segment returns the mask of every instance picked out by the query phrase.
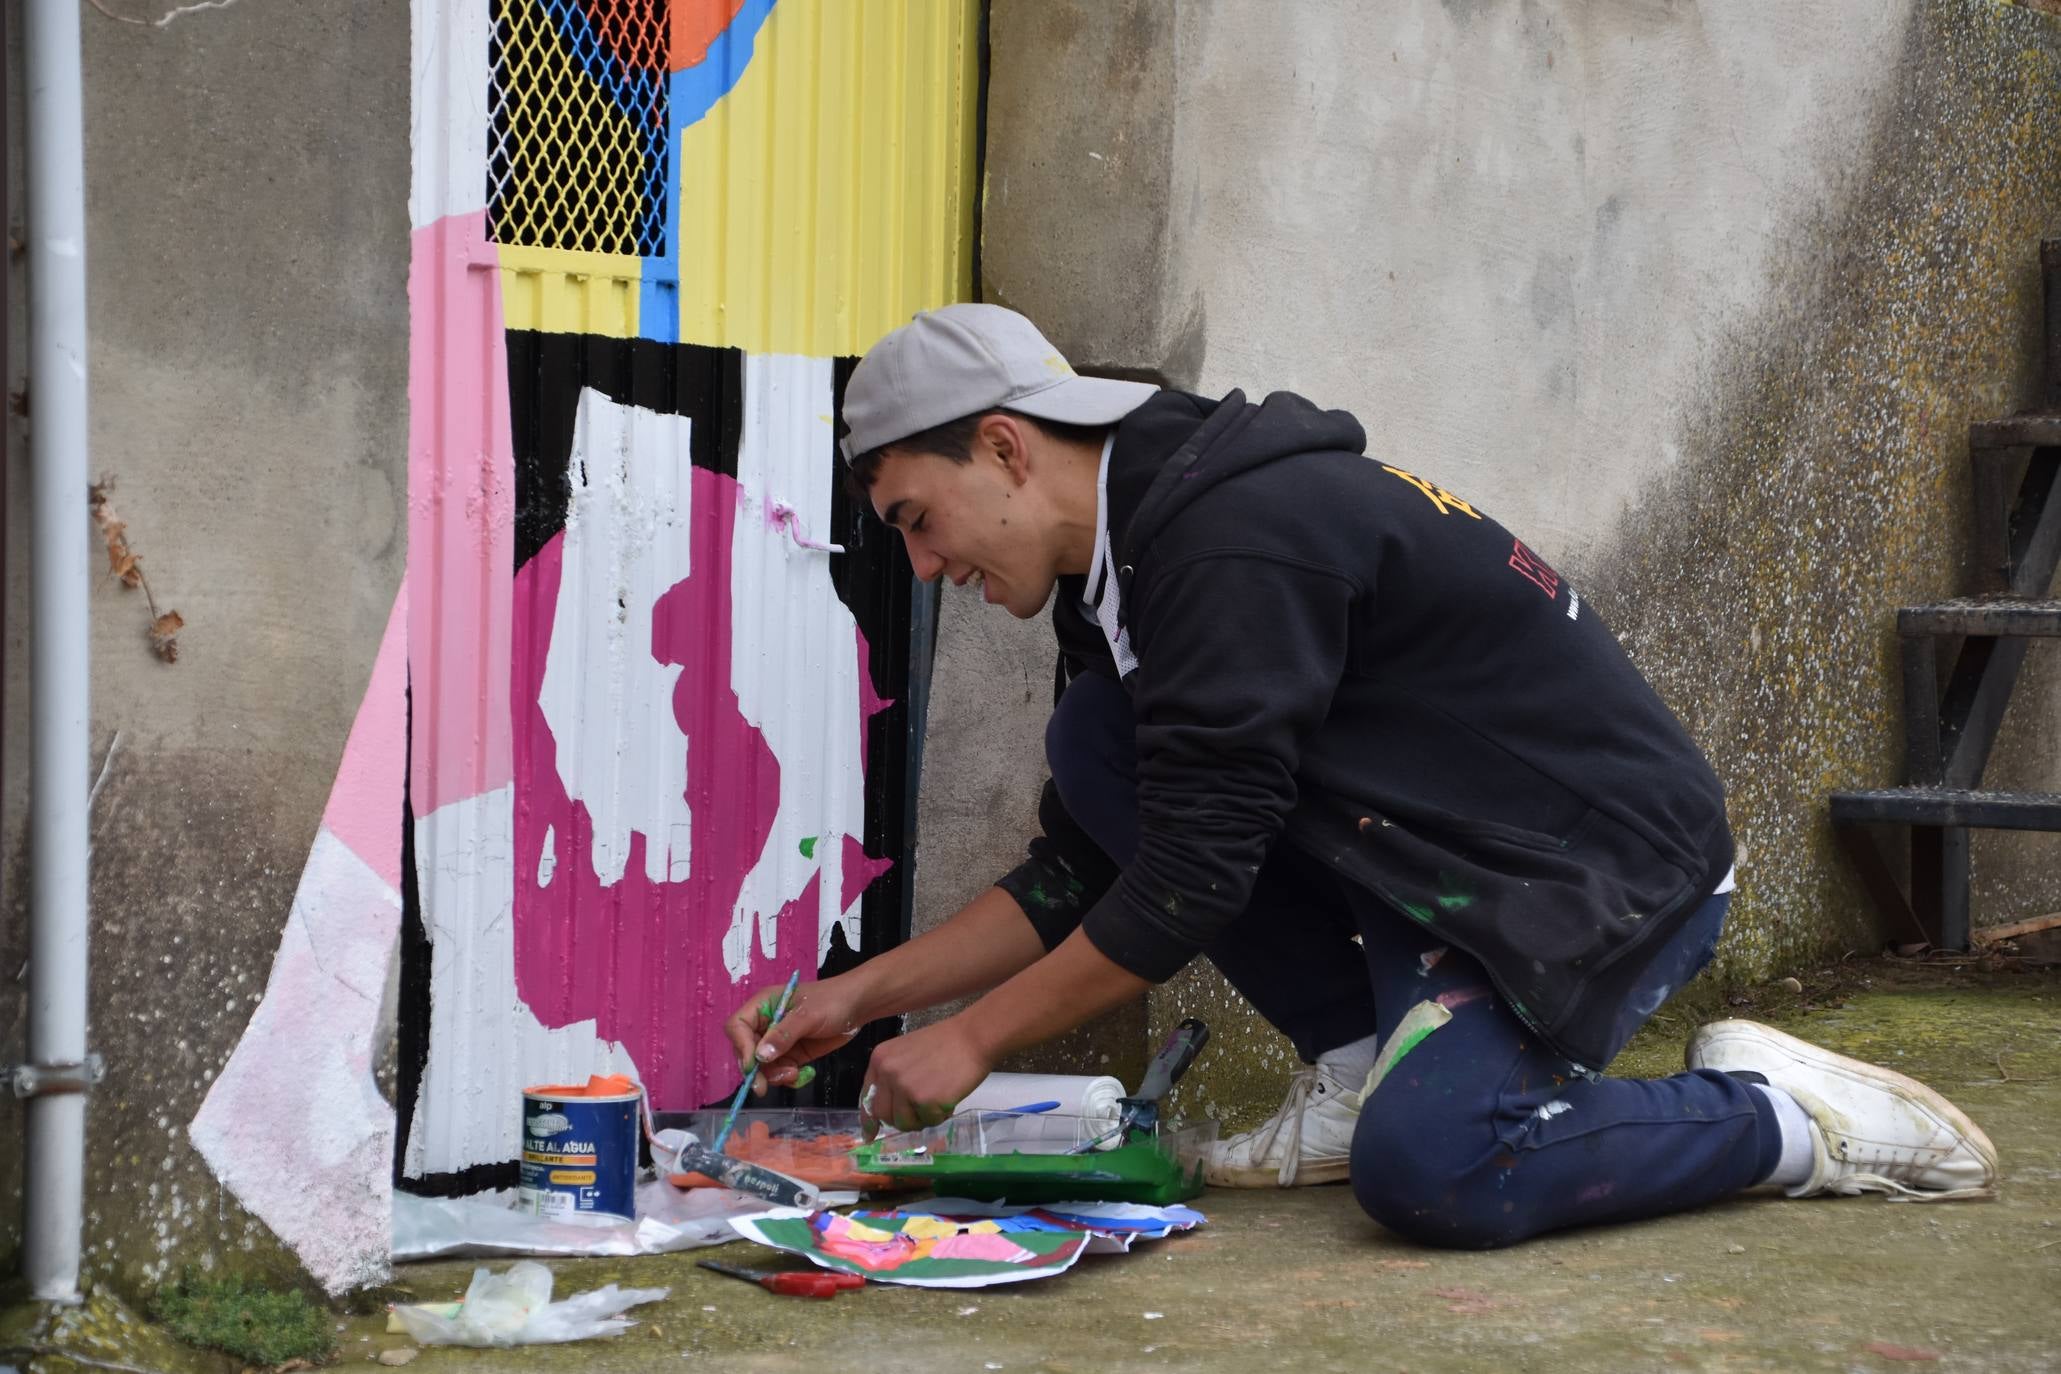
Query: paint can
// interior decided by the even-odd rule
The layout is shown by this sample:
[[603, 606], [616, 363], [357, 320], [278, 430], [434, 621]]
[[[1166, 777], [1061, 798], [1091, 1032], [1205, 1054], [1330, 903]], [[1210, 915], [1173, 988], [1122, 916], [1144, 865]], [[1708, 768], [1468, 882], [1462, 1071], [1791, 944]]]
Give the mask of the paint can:
[[558, 1218], [583, 1215], [635, 1218], [634, 1189], [637, 1168], [641, 1089], [624, 1078], [595, 1079], [585, 1086], [540, 1086], [524, 1091], [518, 1206], [539, 1216]]

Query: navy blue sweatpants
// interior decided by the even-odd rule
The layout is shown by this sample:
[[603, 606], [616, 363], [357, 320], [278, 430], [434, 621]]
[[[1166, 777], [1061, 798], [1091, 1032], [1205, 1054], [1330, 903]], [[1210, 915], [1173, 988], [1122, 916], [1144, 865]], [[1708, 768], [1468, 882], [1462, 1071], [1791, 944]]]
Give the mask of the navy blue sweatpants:
[[[1401, 1057], [1362, 1111], [1351, 1148], [1351, 1184], [1361, 1206], [1380, 1224], [1419, 1243], [1475, 1249], [1506, 1245], [1555, 1229], [1677, 1212], [1732, 1194], [1771, 1175], [1780, 1152], [1776, 1117], [1762, 1095], [1724, 1074], [1704, 1070], [1656, 1080], [1603, 1078], [1577, 1068], [1538, 1041], [1506, 1006], [1477, 962], [1283, 844], [1263, 867], [1246, 911], [1206, 952], [1232, 985], [1293, 1043], [1303, 1060], [1374, 1033], [1386, 1039], [1409, 1009], [1428, 999], [1448, 1007], [1453, 1018]], [[1129, 698], [1120, 685], [1090, 673], [1069, 684], [1047, 727], [1047, 751], [1054, 781], [1070, 813], [1118, 865], [1129, 865], [1138, 846], [1134, 727]], [[1620, 1029], [1628, 1034], [1711, 958], [1729, 899], [1727, 894], [1707, 901], [1623, 1008]]]

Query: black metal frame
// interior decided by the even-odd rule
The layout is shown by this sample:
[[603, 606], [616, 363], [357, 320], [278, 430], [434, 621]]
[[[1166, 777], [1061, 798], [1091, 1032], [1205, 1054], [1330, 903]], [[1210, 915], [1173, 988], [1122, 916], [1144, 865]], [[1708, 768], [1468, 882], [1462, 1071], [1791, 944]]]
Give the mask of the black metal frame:
[[[1899, 610], [1905, 718], [1906, 785], [1897, 789], [1836, 792], [1830, 799], [1831, 820], [1872, 902], [1899, 931], [1911, 931], [1941, 948], [1962, 949], [1969, 945], [1969, 835], [1972, 828], [2061, 831], [2061, 794], [2013, 794], [1979, 789], [2032, 638], [2061, 637], [2061, 600], [2043, 600], [2061, 563], [2061, 316], [2061, 239], [2040, 245], [2046, 322], [2039, 412], [1971, 424], [1972, 550], [1979, 595]], [[1908, 896], [1899, 881], [1880, 828], [1909, 827]]]

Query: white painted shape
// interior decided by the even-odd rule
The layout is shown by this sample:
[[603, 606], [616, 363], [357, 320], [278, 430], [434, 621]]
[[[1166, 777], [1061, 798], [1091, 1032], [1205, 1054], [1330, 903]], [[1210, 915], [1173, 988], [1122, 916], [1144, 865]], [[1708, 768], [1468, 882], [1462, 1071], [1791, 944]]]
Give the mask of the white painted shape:
[[[743, 361], [743, 415], [738, 466], [741, 503], [732, 541], [733, 685], [744, 717], [759, 728], [781, 766], [780, 802], [766, 845], [744, 882], [723, 945], [725, 966], [734, 982], [747, 976], [753, 939], [767, 959], [777, 954], [774, 917], [820, 867], [817, 962], [827, 954], [833, 930], [843, 920], [848, 943], [858, 944], [857, 908], [841, 911], [843, 836], [863, 834], [864, 803], [855, 622], [831, 584], [828, 557], [798, 546], [770, 517], [774, 504], [785, 503], [798, 527], [820, 540], [831, 539], [833, 368], [829, 360], [789, 355], [747, 355]], [[801, 856], [800, 841], [818, 836], [814, 858]]]
[[413, 0], [411, 7], [411, 134], [413, 175], [409, 204], [411, 226], [420, 229], [448, 216], [479, 212], [485, 208], [487, 183], [489, 0]]
[[691, 868], [689, 861], [691, 853], [691, 828], [685, 821], [677, 821], [672, 825], [669, 858], [668, 880], [674, 882], [685, 881]]
[[264, 993], [249, 1026], [188, 1127], [188, 1136], [222, 1183], [300, 1257], [310, 1273], [333, 1294], [387, 1277], [394, 1115], [373, 1084], [372, 1062], [384, 988], [400, 922], [400, 897], [325, 825], [312, 846]]
[[548, 888], [556, 866], [555, 839], [555, 826], [548, 826], [539, 857], [537, 881], [538, 888]]
[[416, 865], [431, 956], [431, 1005], [428, 1058], [413, 1112], [404, 1172], [413, 1177], [511, 1161], [518, 1155], [521, 1092], [539, 1082], [582, 1081], [591, 1074], [623, 1073], [642, 1081], [631, 1056], [619, 1044], [600, 1038], [591, 1019], [559, 1028], [543, 1027], [517, 995], [514, 966], [513, 896], [514, 892], [513, 785], [441, 807], [416, 822]]
[[691, 469], [689, 419], [620, 404], [594, 390], [581, 392], [568, 471], [571, 494], [562, 547], [562, 573], [538, 702], [556, 743], [556, 769], [572, 800], [584, 802], [594, 825], [591, 864], [603, 885], [619, 883], [627, 866], [633, 832], [645, 835], [645, 876], [655, 884], [685, 876], [689, 860], [690, 810], [686, 798], [688, 742], [674, 714], [673, 695], [683, 667], [658, 663], [652, 652], [653, 608], [689, 571]]

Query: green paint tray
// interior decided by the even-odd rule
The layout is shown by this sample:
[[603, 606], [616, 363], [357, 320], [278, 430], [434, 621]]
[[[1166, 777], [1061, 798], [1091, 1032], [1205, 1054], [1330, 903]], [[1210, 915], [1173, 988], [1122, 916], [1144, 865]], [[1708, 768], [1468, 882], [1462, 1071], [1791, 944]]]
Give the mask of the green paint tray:
[[1106, 1118], [968, 1111], [928, 1129], [886, 1135], [853, 1151], [858, 1167], [866, 1172], [927, 1183], [942, 1195], [1030, 1204], [1069, 1201], [1114, 1201], [1167, 1205], [1201, 1194], [1206, 1156], [1218, 1133], [1215, 1121], [1164, 1125], [1154, 1134], [1135, 1133], [1119, 1144]]

